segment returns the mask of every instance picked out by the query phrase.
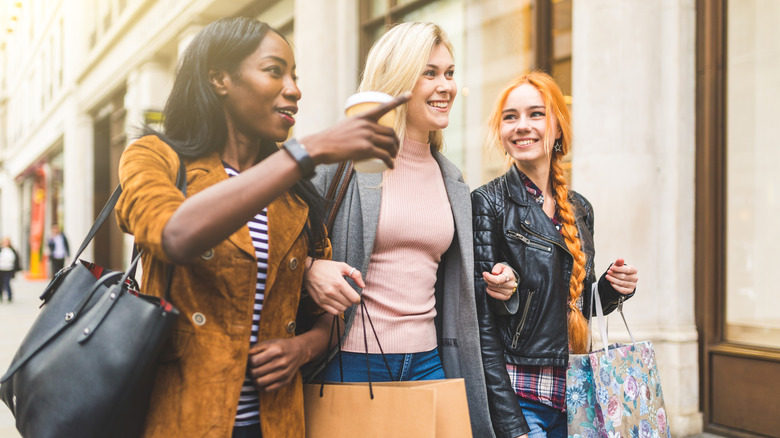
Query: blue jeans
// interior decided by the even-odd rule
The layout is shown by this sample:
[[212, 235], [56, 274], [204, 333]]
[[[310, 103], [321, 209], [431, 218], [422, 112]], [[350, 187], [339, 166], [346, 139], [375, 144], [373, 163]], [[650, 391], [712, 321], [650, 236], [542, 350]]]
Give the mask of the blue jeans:
[[2, 301], [3, 291], [7, 291], [8, 301], [11, 302], [13, 297], [10, 283], [14, 276], [15, 272], [13, 271], [0, 271], [0, 301]]
[[549, 438], [567, 437], [568, 433], [567, 418], [566, 412], [538, 402], [518, 397], [519, 403], [523, 411], [524, 416], [531, 430], [528, 434], [529, 438]]
[[384, 354], [392, 372], [392, 376], [390, 375], [381, 354], [372, 354], [348, 352], [340, 352], [343, 365], [343, 381], [341, 375], [338, 353], [330, 362], [320, 376], [323, 380], [330, 382], [368, 382], [367, 358], [370, 365], [371, 381], [393, 381], [428, 380], [444, 379], [445, 377], [437, 349], [426, 352], [402, 354]]

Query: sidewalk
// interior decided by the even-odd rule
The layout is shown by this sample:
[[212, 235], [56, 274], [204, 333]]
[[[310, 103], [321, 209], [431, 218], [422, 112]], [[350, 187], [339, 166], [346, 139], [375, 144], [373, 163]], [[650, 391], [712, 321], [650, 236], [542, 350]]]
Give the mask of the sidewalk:
[[[14, 295], [13, 302], [9, 303], [6, 296], [0, 306], [0, 375], [5, 373], [19, 345], [38, 314], [40, 302], [39, 297], [50, 280], [29, 280], [25, 278], [24, 272], [19, 272], [11, 283]], [[11, 412], [5, 404], [0, 401], [0, 438], [21, 438], [15, 427], [15, 423]]]

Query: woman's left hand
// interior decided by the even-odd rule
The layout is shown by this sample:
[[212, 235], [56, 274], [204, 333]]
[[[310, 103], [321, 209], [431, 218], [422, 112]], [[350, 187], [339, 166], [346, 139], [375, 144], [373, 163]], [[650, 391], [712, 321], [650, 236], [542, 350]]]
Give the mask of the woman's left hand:
[[270, 392], [289, 384], [299, 369], [307, 360], [306, 351], [295, 338], [287, 339], [274, 339], [261, 342], [252, 346], [249, 351], [249, 374], [255, 386], [259, 392]]
[[483, 278], [487, 285], [486, 293], [493, 298], [503, 301], [507, 300], [516, 292], [518, 278], [516, 280], [513, 270], [508, 266], [502, 263], [497, 263], [490, 272], [483, 272]]
[[622, 258], [619, 258], [611, 265], [606, 274], [606, 278], [615, 290], [622, 294], [626, 295], [632, 293], [636, 288], [638, 280], [638, 271], [636, 267], [626, 264]]

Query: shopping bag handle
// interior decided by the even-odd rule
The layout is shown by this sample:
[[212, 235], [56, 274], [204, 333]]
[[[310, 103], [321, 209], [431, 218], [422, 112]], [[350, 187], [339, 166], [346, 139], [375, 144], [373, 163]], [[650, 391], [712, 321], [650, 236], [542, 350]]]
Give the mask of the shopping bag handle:
[[[596, 282], [592, 286], [592, 298], [594, 302], [593, 305], [596, 311], [597, 325], [598, 325], [601, 338], [607, 357], [609, 357], [608, 325], [605, 318], [598, 290], [598, 286]], [[620, 314], [630, 337], [632, 344], [636, 344], [635, 339], [628, 325], [622, 309], [624, 299], [622, 296], [619, 301], [617, 310]]]
[[[360, 305], [361, 316], [363, 324], [363, 333], [369, 390], [370, 398], [374, 399], [373, 387], [371, 378], [370, 365], [367, 341], [367, 331], [365, 321], [367, 318], [387, 370], [392, 381], [396, 380], [393, 374], [386, 356], [383, 350], [376, 331], [364, 301], [361, 296]], [[338, 315], [334, 315], [329, 336], [327, 352], [324, 357], [320, 368], [324, 369], [327, 365], [331, 350], [330, 343], [334, 333], [334, 329], [340, 330], [339, 322], [340, 318]], [[343, 371], [343, 363], [341, 355], [342, 350], [341, 341], [341, 336], [337, 336], [337, 353], [338, 357], [341, 382], [344, 382]], [[323, 397], [325, 381], [322, 380], [320, 386], [320, 397]]]

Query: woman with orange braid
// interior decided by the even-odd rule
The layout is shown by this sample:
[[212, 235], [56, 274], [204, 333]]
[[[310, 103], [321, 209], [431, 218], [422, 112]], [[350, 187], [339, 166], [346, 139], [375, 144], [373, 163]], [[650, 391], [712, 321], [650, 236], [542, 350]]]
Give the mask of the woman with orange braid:
[[[569, 149], [572, 137], [569, 111], [559, 88], [550, 75], [535, 71], [517, 78], [501, 93], [489, 121], [490, 143], [502, 146], [511, 166], [507, 173], [472, 192], [475, 265], [475, 284], [482, 350], [492, 423], [497, 437], [567, 437], [566, 402], [566, 373], [569, 353], [585, 353], [589, 347], [588, 320], [591, 314], [592, 288], [597, 286], [605, 313], [612, 312], [619, 303], [633, 295], [638, 280], [637, 269], [618, 258], [598, 281], [594, 275], [593, 208], [584, 196], [568, 189], [560, 161]], [[508, 280], [491, 274], [496, 262], [508, 263], [517, 273], [517, 288], [508, 293], [500, 282]]]

